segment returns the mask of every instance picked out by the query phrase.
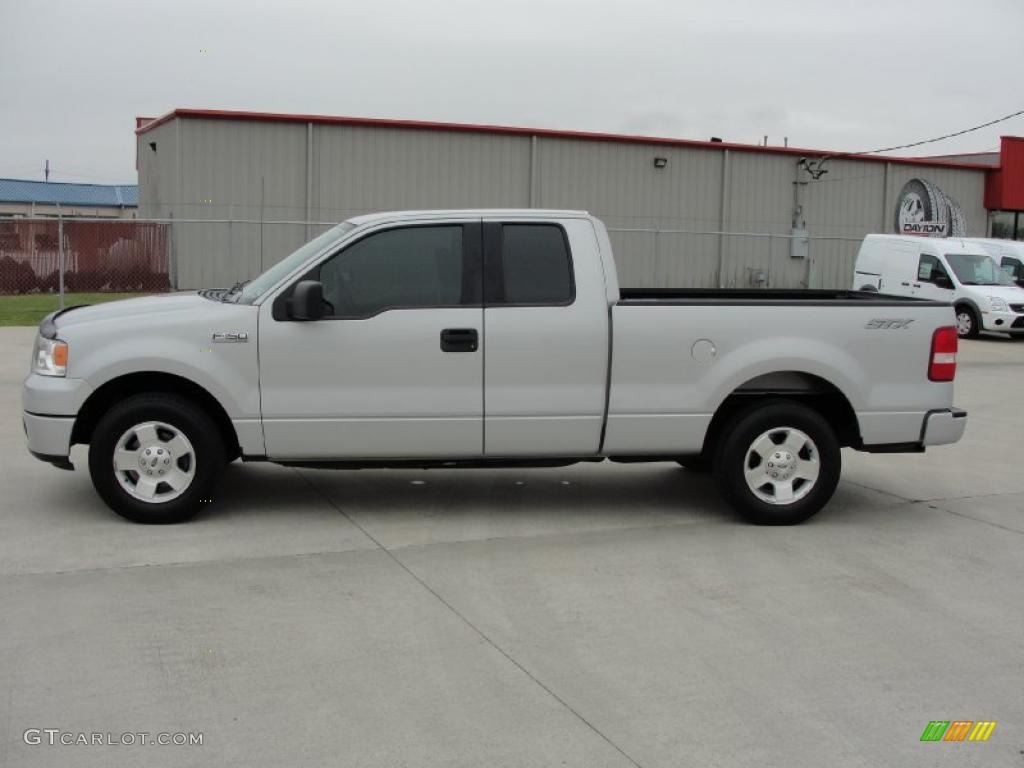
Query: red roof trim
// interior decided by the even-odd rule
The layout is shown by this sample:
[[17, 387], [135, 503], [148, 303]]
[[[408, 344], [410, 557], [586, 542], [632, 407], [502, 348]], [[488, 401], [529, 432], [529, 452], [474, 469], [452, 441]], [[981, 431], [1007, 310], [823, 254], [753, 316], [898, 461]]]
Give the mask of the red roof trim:
[[197, 118], [273, 122], [316, 123], [368, 127], [381, 127], [539, 137], [649, 144], [677, 147], [685, 147], [800, 156], [831, 157], [877, 162], [945, 167], [975, 170], [991, 170], [991, 165], [957, 162], [937, 162], [932, 159], [866, 155], [851, 155], [847, 153], [789, 147], [779, 147], [606, 133], [503, 126], [483, 124], [465, 124], [428, 121], [317, 115], [179, 108], [138, 127], [135, 134], [140, 135], [175, 118]]

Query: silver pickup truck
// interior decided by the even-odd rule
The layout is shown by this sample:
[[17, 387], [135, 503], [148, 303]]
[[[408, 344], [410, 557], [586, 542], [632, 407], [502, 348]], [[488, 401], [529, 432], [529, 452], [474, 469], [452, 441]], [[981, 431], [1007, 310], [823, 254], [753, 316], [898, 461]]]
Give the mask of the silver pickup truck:
[[164, 523], [185, 520], [212, 494], [223, 465], [238, 458], [317, 468], [561, 466], [583, 461], [677, 461], [688, 469], [714, 472], [723, 497], [748, 521], [790, 525], [814, 515], [831, 498], [840, 476], [841, 447], [878, 452], [914, 452], [960, 439], [967, 414], [952, 407], [957, 341], [952, 307], [944, 303], [846, 291], [621, 290], [604, 224], [582, 211], [482, 210], [388, 213], [356, 217], [325, 232], [250, 282], [227, 289], [179, 293], [62, 310], [42, 321], [23, 395], [24, 423], [31, 453], [68, 470], [71, 445], [88, 444], [90, 478], [110, 508], [135, 522]]

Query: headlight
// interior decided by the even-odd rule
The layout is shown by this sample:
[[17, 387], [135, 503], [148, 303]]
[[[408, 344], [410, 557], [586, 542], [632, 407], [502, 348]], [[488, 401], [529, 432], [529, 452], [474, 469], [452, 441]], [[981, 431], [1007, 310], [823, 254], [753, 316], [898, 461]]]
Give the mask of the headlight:
[[989, 296], [988, 299], [990, 303], [990, 309], [994, 312], [1005, 312], [1009, 311], [1006, 301], [999, 297]]
[[66, 375], [66, 369], [68, 358], [68, 346], [65, 341], [48, 339], [38, 336], [36, 340], [33, 356], [32, 367], [33, 372], [43, 375], [62, 377]]

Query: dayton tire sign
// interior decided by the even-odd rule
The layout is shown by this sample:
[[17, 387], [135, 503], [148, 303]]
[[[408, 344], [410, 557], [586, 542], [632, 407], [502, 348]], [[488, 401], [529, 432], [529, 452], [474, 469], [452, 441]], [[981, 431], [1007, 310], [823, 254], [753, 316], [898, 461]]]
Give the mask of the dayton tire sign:
[[898, 195], [895, 220], [896, 232], [900, 234], [940, 237], [966, 237], [966, 230], [963, 212], [958, 203], [946, 194], [936, 185], [926, 180], [914, 178], [907, 182]]

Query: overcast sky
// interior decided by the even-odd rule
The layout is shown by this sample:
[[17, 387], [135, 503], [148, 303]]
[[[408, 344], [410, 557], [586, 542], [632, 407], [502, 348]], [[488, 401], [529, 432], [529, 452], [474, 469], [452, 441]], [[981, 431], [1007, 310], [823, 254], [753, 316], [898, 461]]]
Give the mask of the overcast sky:
[[[66, 0], [0, 0], [0, 176], [42, 178], [43, 161], [49, 157], [56, 181], [134, 182], [134, 116], [158, 116], [178, 106], [436, 120], [599, 131], [757, 143], [767, 133], [770, 143], [847, 151], [867, 150], [941, 135], [1024, 108], [1024, 64], [1020, 63], [1024, 0], [634, 0], [609, 4], [596, 0], [405, 0], [278, 2]], [[1000, 134], [1024, 134], [1024, 116], [1006, 123], [904, 154], [939, 154], [995, 149]]]

